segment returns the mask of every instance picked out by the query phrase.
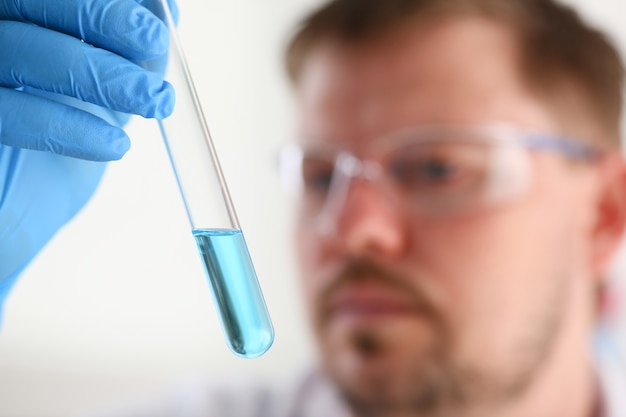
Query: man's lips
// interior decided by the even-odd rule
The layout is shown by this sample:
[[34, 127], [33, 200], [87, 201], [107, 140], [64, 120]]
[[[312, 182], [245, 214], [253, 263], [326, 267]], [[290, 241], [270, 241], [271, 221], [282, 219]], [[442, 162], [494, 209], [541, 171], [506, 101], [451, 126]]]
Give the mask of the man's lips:
[[402, 294], [397, 291], [390, 290], [383, 285], [366, 283], [344, 285], [330, 296], [325, 313], [327, 318], [339, 316], [358, 318], [375, 318], [394, 315], [401, 315], [414, 314], [419, 312], [419, 305], [406, 294]]

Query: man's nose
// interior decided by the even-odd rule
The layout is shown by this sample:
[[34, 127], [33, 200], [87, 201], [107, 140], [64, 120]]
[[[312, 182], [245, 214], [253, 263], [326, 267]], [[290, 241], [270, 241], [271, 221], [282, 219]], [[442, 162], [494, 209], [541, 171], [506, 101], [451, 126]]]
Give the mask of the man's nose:
[[323, 230], [347, 252], [355, 256], [367, 254], [390, 257], [400, 257], [407, 248], [409, 237], [409, 227], [404, 221], [405, 216], [392, 204], [391, 199], [374, 183], [364, 178], [352, 178], [343, 191], [345, 193], [342, 199], [340, 196], [333, 206], [323, 216]]

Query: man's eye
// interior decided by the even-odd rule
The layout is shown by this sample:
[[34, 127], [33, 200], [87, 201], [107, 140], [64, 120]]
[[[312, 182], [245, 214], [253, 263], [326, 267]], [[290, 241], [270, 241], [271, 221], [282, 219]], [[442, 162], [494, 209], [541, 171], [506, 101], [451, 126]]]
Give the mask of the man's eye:
[[488, 169], [484, 158], [479, 153], [438, 153], [425, 155], [406, 155], [396, 160], [389, 168], [399, 191], [421, 198], [446, 198], [457, 197], [479, 192], [486, 180]]
[[417, 166], [417, 171], [416, 173], [426, 180], [441, 181], [450, 180], [458, 171], [458, 167], [453, 166], [451, 163], [440, 160], [431, 160], [429, 161], [424, 161]]
[[332, 179], [332, 172], [319, 172], [305, 177], [305, 187], [308, 191], [319, 192], [324, 192], [328, 190], [330, 186]]
[[396, 180], [406, 185], [411, 185], [415, 186], [442, 185], [447, 182], [451, 181], [460, 174], [460, 167], [449, 161], [443, 159], [433, 158], [422, 158], [424, 159], [397, 161], [392, 165], [391, 169]]
[[326, 193], [330, 187], [333, 176], [334, 166], [332, 163], [325, 161], [305, 161], [302, 168], [303, 183], [305, 192], [319, 194]]

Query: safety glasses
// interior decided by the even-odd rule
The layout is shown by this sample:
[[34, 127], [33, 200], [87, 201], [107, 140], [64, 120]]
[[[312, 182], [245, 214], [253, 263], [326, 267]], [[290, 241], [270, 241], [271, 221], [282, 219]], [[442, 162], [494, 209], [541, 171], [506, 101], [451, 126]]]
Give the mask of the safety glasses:
[[385, 201], [400, 208], [424, 215], [443, 216], [488, 207], [518, 198], [528, 190], [533, 180], [532, 151], [552, 152], [573, 160], [593, 161], [603, 153], [599, 148], [568, 138], [525, 131], [514, 127], [499, 124], [483, 126], [421, 126], [405, 129], [380, 138], [368, 144], [366, 149], [359, 149], [358, 154], [352, 150], [335, 144], [290, 145], [283, 149], [280, 158], [280, 170], [283, 181], [288, 187], [300, 194], [303, 215], [313, 219], [335, 215], [345, 202], [354, 181], [368, 181], [377, 187]]

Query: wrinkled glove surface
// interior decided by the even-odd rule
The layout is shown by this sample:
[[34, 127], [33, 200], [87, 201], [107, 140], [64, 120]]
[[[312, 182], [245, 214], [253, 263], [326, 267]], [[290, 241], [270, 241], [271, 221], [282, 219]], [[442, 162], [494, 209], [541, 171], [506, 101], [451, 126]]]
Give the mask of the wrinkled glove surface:
[[0, 303], [20, 272], [61, 226], [67, 222], [86, 202], [93, 193], [104, 171], [106, 161], [118, 159], [129, 149], [130, 141], [122, 127], [131, 113], [151, 118], [164, 118], [173, 110], [174, 94], [172, 87], [162, 79], [167, 55], [169, 34], [167, 29], [158, 16], [159, 0], [0, 0]]

